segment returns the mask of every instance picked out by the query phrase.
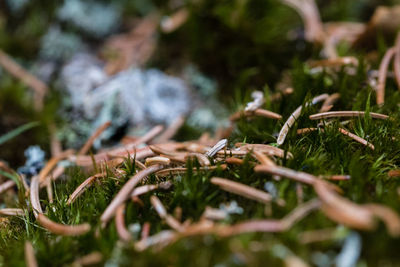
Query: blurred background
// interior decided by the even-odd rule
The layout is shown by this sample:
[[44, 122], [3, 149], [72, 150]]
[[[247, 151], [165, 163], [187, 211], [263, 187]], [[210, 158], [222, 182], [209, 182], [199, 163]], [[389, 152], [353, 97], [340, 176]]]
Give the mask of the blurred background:
[[[76, 0], [56, 1], [34, 0], [3, 0], [0, 4], [0, 136], [32, 121], [38, 121], [39, 125], [2, 145], [0, 156], [14, 167], [21, 166], [25, 162], [24, 152], [30, 145], [36, 145], [49, 156], [52, 139], [60, 140], [63, 147], [80, 148], [94, 130], [109, 120], [112, 124], [94, 146], [111, 145], [126, 135], [141, 135], [157, 124], [168, 125], [182, 121], [183, 125], [177, 138], [192, 138], [205, 131], [213, 132], [226, 125], [229, 113], [247, 100], [253, 90], [260, 90], [272, 94], [286, 89], [290, 79], [289, 67], [306, 60], [325, 58], [323, 46], [305, 34], [304, 17], [288, 1], [268, 0], [172, 0], [168, 1], [130, 0], [103, 1], [99, 0]], [[393, 42], [399, 23], [398, 1], [363, 0], [359, 1], [338, 0], [334, 1], [316, 1], [323, 27], [346, 23], [343, 28], [356, 31], [351, 40], [339, 40], [337, 46], [337, 54], [361, 56], [375, 63], [381, 56], [379, 47]], [[379, 14], [379, 6], [386, 6]]]

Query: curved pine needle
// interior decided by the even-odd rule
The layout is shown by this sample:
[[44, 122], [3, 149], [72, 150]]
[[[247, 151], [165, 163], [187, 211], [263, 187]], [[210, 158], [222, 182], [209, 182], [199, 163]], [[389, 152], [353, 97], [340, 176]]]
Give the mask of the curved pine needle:
[[[312, 120], [316, 120], [329, 118], [344, 117], [361, 117], [365, 116], [365, 112], [363, 111], [329, 111], [331, 112], [326, 112], [314, 114], [308, 117]], [[371, 112], [369, 114], [372, 118], [381, 119], [385, 120], [389, 118], [389, 116], [383, 114]]]
[[25, 258], [26, 266], [29, 267], [37, 267], [38, 265], [37, 261], [35, 256], [33, 247], [30, 241], [25, 241], [24, 250], [25, 254]]
[[395, 52], [393, 65], [394, 69], [394, 73], [396, 82], [399, 89], [400, 91], [400, 33], [398, 33], [396, 38], [395, 47]]
[[[281, 129], [279, 133], [277, 141], [278, 145], [282, 145], [283, 144], [288, 133], [290, 129], [294, 124], [301, 114], [301, 113], [303, 106], [299, 106], [289, 117]], [[310, 105], [314, 105], [321, 101], [322, 101], [329, 97], [329, 95], [327, 94], [323, 94], [313, 98], [310, 104], [306, 103], [306, 106], [312, 104]]]
[[240, 119], [242, 117], [253, 117], [255, 116], [262, 117], [279, 120], [283, 118], [282, 117], [280, 114], [267, 110], [258, 108], [253, 111], [239, 111], [230, 116], [229, 120], [230, 119], [232, 121], [236, 121]]
[[16, 184], [13, 180], [9, 180], [1, 184], [0, 185], [0, 194], [10, 189], [16, 185]]
[[4, 209], [0, 209], [0, 216], [23, 216], [25, 215], [25, 211], [23, 209], [15, 208], [2, 208]]
[[79, 196], [83, 194], [84, 191], [92, 185], [94, 181], [101, 177], [105, 177], [105, 173], [98, 173], [88, 178], [78, 186], [70, 196], [67, 202], [67, 205], [69, 205], [73, 203]]
[[321, 107], [320, 112], [326, 112], [330, 110], [333, 106], [334, 103], [340, 98], [340, 94], [338, 93], [333, 93], [335, 94], [331, 94], [328, 98], [326, 98]]
[[125, 242], [128, 242], [132, 240], [132, 237], [130, 233], [127, 229], [125, 225], [124, 215], [125, 209], [125, 203], [122, 203], [116, 210], [115, 217], [115, 221], [117, 232], [119, 236], [120, 239]]
[[111, 121], [107, 121], [96, 129], [94, 133], [90, 137], [78, 153], [78, 155], [85, 155], [89, 150], [93, 144], [96, 139], [111, 125]]
[[[285, 150], [270, 145], [262, 144], [252, 144], [240, 143], [236, 143], [235, 146], [240, 150], [244, 150], [248, 151], [255, 150], [260, 152], [265, 153], [271, 156], [276, 156], [282, 158], [286, 157], [285, 156]], [[286, 155], [288, 159], [293, 158], [293, 157], [292, 153], [288, 152], [287, 151], [287, 155]]]
[[43, 211], [40, 205], [39, 194], [39, 176], [37, 175], [31, 179], [30, 192], [30, 200], [34, 215], [37, 219], [39, 213], [40, 214], [44, 212]]
[[160, 217], [161, 218], [173, 229], [179, 232], [182, 232], [184, 229], [181, 223], [172, 216], [168, 214], [164, 206], [157, 196], [152, 195], [150, 199], [152, 205]]
[[47, 163], [44, 168], [40, 171], [39, 175], [39, 179], [40, 183], [44, 183], [44, 182], [49, 174], [57, 164], [60, 161], [66, 158], [67, 158], [74, 153], [74, 150], [70, 149], [63, 152], [57, 156], [56, 157], [52, 157]]
[[148, 176], [164, 168], [164, 166], [160, 165], [153, 165], [149, 167], [140, 171], [127, 181], [114, 198], [108, 206], [103, 213], [100, 218], [103, 223], [106, 223], [114, 216], [116, 208], [128, 199], [131, 193], [138, 183]]
[[87, 223], [76, 225], [66, 225], [57, 223], [51, 220], [43, 214], [42, 213], [38, 214], [37, 219], [38, 223], [45, 228], [50, 232], [54, 234], [66, 236], [76, 236], [85, 234], [90, 231], [91, 228], [89, 224]]
[[379, 66], [378, 77], [378, 83], [376, 89], [376, 102], [379, 106], [380, 105], [384, 103], [386, 81], [388, 69], [390, 62], [394, 55], [396, 50], [393, 46], [392, 48], [388, 49], [385, 54]]
[[354, 228], [364, 230], [370, 230], [374, 229], [376, 225], [372, 213], [368, 210], [362, 206], [350, 201], [347, 199], [340, 196], [330, 188], [327, 186], [328, 184], [320, 180], [314, 183], [314, 189], [317, 194], [322, 201], [322, 205], [321, 209], [327, 217], [334, 221], [348, 226]]
[[400, 218], [398, 214], [395, 211], [388, 207], [382, 205], [376, 204], [367, 204], [363, 206], [363, 207], [367, 209], [371, 212], [372, 212], [375, 217], [377, 217], [382, 220], [385, 224], [388, 230], [389, 234], [393, 237], [399, 237], [400, 235]]

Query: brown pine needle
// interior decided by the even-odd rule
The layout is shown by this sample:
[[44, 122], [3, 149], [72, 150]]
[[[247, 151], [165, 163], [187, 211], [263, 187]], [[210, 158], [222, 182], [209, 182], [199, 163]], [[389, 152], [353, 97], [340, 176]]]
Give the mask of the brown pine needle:
[[395, 53], [395, 48], [393, 47], [389, 49], [388, 49], [385, 54], [379, 66], [378, 77], [378, 83], [376, 89], [376, 102], [379, 106], [380, 105], [384, 104], [385, 92], [386, 81], [389, 64]]
[[212, 178], [211, 179], [211, 183], [216, 185], [220, 187], [221, 189], [241, 196], [257, 201], [264, 204], [269, 203], [273, 200], [272, 196], [268, 193], [246, 185], [237, 182], [222, 178], [214, 177]]
[[35, 109], [41, 110], [43, 106], [44, 102], [44, 98], [48, 88], [46, 84], [24, 69], [3, 51], [0, 48], [0, 65], [8, 72], [13, 76], [22, 81], [26, 85], [34, 90], [35, 97]]
[[[292, 127], [301, 114], [302, 108], [302, 106], [299, 106], [289, 117], [281, 129], [279, 133], [277, 141], [278, 145], [282, 145], [284, 142], [287, 135], [289, 131]], [[329, 95], [327, 94], [323, 94], [313, 98], [310, 104], [307, 103], [306, 105], [314, 105], [321, 101], [322, 101], [329, 97]]]
[[164, 126], [160, 125], [156, 125], [151, 129], [144, 135], [134, 142], [128, 146], [130, 148], [138, 146], [138, 145], [147, 143], [154, 139], [157, 136], [164, 130]]
[[[178, 167], [176, 168], [171, 168], [162, 170], [157, 172], [156, 175], [159, 177], [164, 177], [170, 175], [172, 175], [183, 174], [187, 172], [187, 168], [185, 167]], [[192, 170], [193, 172], [202, 171], [209, 171], [214, 170], [218, 168], [220, 168], [223, 170], [225, 170], [227, 166], [224, 164], [219, 165], [221, 166], [210, 166], [197, 168], [193, 168]]]
[[175, 12], [170, 16], [163, 18], [161, 22], [161, 30], [165, 33], [170, 33], [176, 30], [177, 29], [186, 22], [189, 16], [189, 12], [187, 8], [181, 8]]
[[25, 241], [25, 258], [26, 266], [29, 267], [37, 267], [38, 265], [37, 261], [35, 256], [33, 247], [30, 241]]
[[267, 173], [273, 175], [281, 176], [286, 177], [299, 182], [312, 185], [318, 178], [308, 173], [295, 171], [291, 169], [279, 166], [278, 166], [257, 165], [254, 169], [255, 172], [263, 173]]
[[310, 42], [323, 43], [326, 38], [325, 33], [323, 29], [323, 25], [321, 21], [318, 8], [314, 0], [300, 0], [302, 1], [294, 0], [281, 0], [281, 2], [291, 7], [296, 10], [302, 19], [304, 24], [305, 32], [305, 36], [306, 40]]
[[160, 217], [161, 219], [165, 220], [168, 225], [173, 229], [179, 232], [181, 232], [183, 231], [183, 227], [179, 221], [178, 221], [172, 216], [168, 214], [164, 206], [157, 196], [152, 195], [150, 199], [152, 205]]
[[346, 199], [340, 196], [330, 188], [323, 181], [319, 180], [314, 183], [314, 189], [322, 202], [322, 210], [327, 217], [334, 221], [356, 229], [366, 230], [370, 230], [374, 229], [376, 225], [373, 217], [371, 212], [361, 206]]
[[138, 183], [148, 176], [164, 168], [164, 166], [160, 165], [153, 165], [140, 171], [127, 181], [117, 194], [109, 205], [103, 213], [100, 218], [103, 223], [106, 223], [114, 216], [116, 208], [123, 203], [128, 199], [131, 193]]
[[338, 128], [339, 132], [340, 132], [345, 135], [362, 144], [369, 147], [373, 150], [374, 150], [374, 145], [373, 145], [366, 140], [346, 130], [342, 128]]
[[391, 170], [388, 172], [388, 176], [391, 177], [400, 177], [400, 169], [395, 169], [397, 170]]
[[98, 173], [88, 178], [78, 186], [70, 196], [67, 202], [67, 205], [69, 205], [73, 203], [79, 196], [83, 194], [84, 191], [92, 185], [94, 181], [101, 177], [105, 177], [105, 173]]
[[15, 208], [2, 208], [4, 209], [0, 209], [0, 216], [23, 216], [25, 215], [25, 211], [23, 209]]
[[50, 232], [54, 234], [66, 236], [76, 236], [85, 234], [90, 231], [91, 228], [89, 224], [87, 223], [76, 225], [66, 225], [57, 223], [51, 220], [44, 215], [44, 214], [40, 213], [39, 215], [38, 213], [37, 219], [38, 223], [45, 228]]
[[258, 151], [253, 151], [252, 150], [251, 155], [255, 158], [263, 165], [271, 166], [275, 166], [276, 165], [274, 161], [262, 153]]
[[209, 159], [204, 154], [198, 153], [190, 153], [185, 156], [185, 162], [190, 158], [196, 158], [202, 167], [203, 166], [210, 166], [211, 163]]
[[257, 232], [280, 232], [285, 231], [289, 229], [297, 222], [303, 218], [312, 211], [319, 208], [321, 204], [320, 200], [315, 199], [310, 201], [299, 206], [290, 213], [280, 220], [264, 219], [258, 219], [245, 221], [234, 225], [225, 227], [215, 234], [219, 234], [223, 236], [230, 236], [244, 233]]
[[170, 159], [165, 157], [159, 156], [154, 157], [146, 158], [145, 165], [147, 167], [153, 165], [159, 164], [161, 165], [168, 166], [170, 163]]
[[5, 182], [0, 185], [0, 194], [12, 188], [16, 185], [14, 181], [13, 180], [9, 180]]
[[125, 211], [125, 203], [122, 203], [116, 210], [115, 217], [115, 221], [117, 232], [119, 236], [120, 239], [125, 242], [128, 242], [132, 240], [132, 237], [130, 233], [127, 229], [125, 225], [124, 215]]
[[87, 154], [87, 153], [92, 146], [95, 140], [111, 125], [111, 121], [107, 121], [96, 129], [96, 130], [83, 146], [78, 153], [78, 155], [83, 155]]
[[393, 237], [399, 237], [400, 235], [400, 218], [398, 214], [392, 209], [388, 207], [382, 205], [376, 204], [367, 204], [363, 206], [363, 207], [370, 211], [376, 217], [377, 217], [382, 220], [385, 224], [388, 230], [389, 234]]
[[[308, 117], [312, 120], [316, 120], [329, 118], [344, 117], [361, 117], [365, 116], [365, 112], [363, 111], [333, 111], [329, 112], [326, 112], [314, 114]], [[371, 112], [369, 114], [372, 118], [381, 119], [385, 120], [389, 118], [389, 116], [382, 114]]]
[[47, 163], [44, 168], [40, 171], [39, 176], [39, 180], [41, 184], [44, 183], [44, 182], [50, 173], [57, 164], [58, 162], [67, 158], [74, 153], [74, 150], [70, 149], [63, 152], [57, 156], [56, 157], [52, 157]]
[[301, 135], [302, 134], [310, 133], [311, 132], [316, 131], [320, 128], [300, 128], [302, 129], [297, 129], [297, 134]]
[[351, 178], [351, 176], [349, 175], [332, 175], [327, 177], [325, 177], [329, 180], [339, 181], [346, 180], [350, 180]]
[[395, 48], [395, 52], [393, 65], [394, 69], [395, 78], [399, 91], [400, 89], [400, 33], [398, 33], [396, 39]]
[[173, 242], [176, 238], [176, 232], [172, 230], [165, 230], [158, 232], [158, 233], [141, 240], [140, 241], [135, 243], [135, 249], [138, 251], [143, 251], [150, 247], [155, 246], [161, 248]]
[[339, 93], [335, 93], [326, 98], [321, 107], [320, 112], [326, 112], [330, 110], [333, 106], [334, 103], [340, 98], [340, 94]]
[[142, 241], [148, 238], [149, 237], [150, 229], [151, 226], [149, 222], [145, 222], [143, 225], [141, 235], [141, 241]]
[[230, 116], [230, 120], [232, 121], [236, 121], [240, 119], [242, 117], [252, 117], [257, 116], [262, 117], [279, 120], [283, 118], [282, 117], [281, 115], [271, 111], [259, 108], [253, 111], [239, 111]]
[[99, 252], [96, 251], [81, 257], [75, 260], [72, 264], [73, 267], [83, 266], [94, 265], [100, 264], [102, 262], [103, 258], [102, 254]]
[[156, 143], [163, 143], [167, 142], [173, 138], [178, 131], [183, 125], [185, 121], [185, 117], [184, 116], [180, 116], [174, 120], [162, 134], [160, 134], [156, 140], [155, 139]]
[[332, 58], [314, 61], [309, 62], [309, 66], [312, 68], [319, 67], [340, 67], [346, 65], [351, 65], [358, 66], [358, 59], [352, 56], [348, 56], [346, 57], [342, 57]]
[[34, 215], [37, 219], [38, 214], [44, 213], [40, 205], [39, 194], [39, 176], [35, 175], [31, 180], [30, 191], [30, 200]]
[[46, 185], [46, 190], [49, 202], [49, 203], [53, 203], [53, 191], [52, 184], [51, 180], [47, 180]]
[[226, 158], [225, 161], [226, 163], [236, 165], [242, 165], [244, 162], [244, 160], [238, 158], [230, 157], [228, 158]]
[[[257, 151], [267, 154], [271, 156], [276, 156], [282, 158], [286, 157], [285, 156], [285, 150], [269, 145], [263, 144], [252, 144], [240, 143], [236, 143], [235, 146], [240, 150], [252, 151], [250, 150]], [[293, 158], [293, 154], [289, 152], [288, 151], [286, 156], [288, 159]]]

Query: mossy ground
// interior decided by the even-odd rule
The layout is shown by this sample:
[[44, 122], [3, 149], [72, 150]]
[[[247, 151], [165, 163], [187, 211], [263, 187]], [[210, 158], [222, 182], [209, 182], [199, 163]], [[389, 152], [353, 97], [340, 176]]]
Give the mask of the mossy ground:
[[[352, 119], [345, 127], [374, 145], [374, 151], [337, 132], [338, 121], [325, 126], [324, 130], [301, 135], [296, 134], [296, 128], [316, 127], [317, 122], [309, 120], [308, 116], [318, 111], [319, 105], [305, 108], [282, 147], [293, 154], [293, 159], [278, 161], [280, 165], [317, 175], [348, 174], [352, 179], [335, 183], [343, 189], [345, 197], [357, 203], [378, 202], [400, 212], [399, 178], [388, 178], [387, 171], [400, 168], [400, 106], [400, 93], [392, 79], [388, 79], [384, 106], [375, 105], [375, 93], [367, 82], [367, 66], [363, 63], [366, 51], [353, 51], [347, 47], [338, 52], [342, 55], [357, 55], [361, 63], [355, 74], [349, 75], [344, 68], [334, 72], [311, 73], [304, 59], [318, 57], [319, 49], [301, 41], [287, 41], [286, 32], [302, 25], [294, 11], [273, 1], [252, 1], [241, 8], [237, 0], [233, 9], [228, 2], [203, 1], [204, 4], [190, 6], [193, 12], [187, 24], [174, 34], [161, 36], [158, 53], [148, 65], [163, 69], [183, 62], [176, 60], [175, 55], [199, 65], [204, 72], [218, 80], [221, 86], [221, 101], [230, 106], [232, 112], [243, 108], [250, 99], [250, 90], [264, 87], [266, 96], [275, 93], [266, 84], [271, 86], [281, 79], [283, 70], [289, 67], [294, 93], [274, 102], [267, 101], [264, 107], [280, 114], [286, 119], [298, 106], [315, 96], [324, 93], [340, 93], [341, 97], [334, 106], [334, 110], [362, 110], [387, 114], [391, 119], [385, 121], [375, 120], [369, 117]], [[207, 235], [185, 238], [160, 250], [135, 251], [132, 243], [127, 244], [120, 242], [113, 221], [104, 229], [100, 229], [100, 216], [127, 179], [134, 173], [135, 165], [127, 158], [125, 168], [128, 174], [117, 178], [111, 170], [99, 183], [90, 188], [70, 207], [65, 202], [78, 185], [93, 173], [72, 167], [67, 170], [66, 177], [54, 183], [54, 203], [48, 203], [45, 189], [41, 193], [41, 200], [47, 214], [54, 221], [66, 224], [91, 223], [92, 231], [81, 237], [64, 237], [51, 234], [36, 223], [22, 191], [16, 197], [2, 196], [1, 201], [10, 207], [15, 206], [27, 210], [26, 215], [0, 221], [0, 266], [25, 266], [24, 253], [24, 240], [32, 241], [39, 266], [68, 266], [78, 258], [94, 251], [100, 251], [104, 258], [102, 264], [128, 266], [246, 266], [279, 266], [285, 264], [279, 251], [290, 251], [307, 262], [315, 262], [315, 255], [319, 253], [332, 258], [341, 251], [344, 239], [352, 230], [336, 224], [317, 210], [283, 233], [244, 234], [227, 238]], [[218, 208], [221, 203], [236, 201], [244, 213], [231, 215], [225, 222], [229, 224], [252, 218], [281, 218], [299, 205], [296, 190], [298, 183], [283, 178], [278, 182], [270, 176], [254, 173], [248, 157], [243, 166], [229, 165], [226, 170], [195, 172], [180, 176], [167, 177], [173, 184], [172, 190], [148, 193], [142, 197], [143, 207], [129, 201], [126, 208], [125, 221], [127, 225], [150, 222], [152, 235], [168, 227], [159, 217], [150, 204], [150, 195], [157, 195], [171, 214], [178, 207], [182, 208], [182, 219], [198, 220], [206, 206]], [[29, 107], [29, 90], [3, 73], [1, 77], [0, 106], [2, 131], [4, 133], [28, 121], [40, 121], [42, 125], [3, 146], [0, 152], [1, 158], [7, 159], [13, 167], [21, 166], [24, 149], [31, 143], [49, 146], [47, 125], [58, 118], [54, 115], [59, 100], [54, 96], [48, 96], [44, 111], [38, 113]], [[0, 45], [12, 55], [30, 60], [38, 53], [39, 39], [54, 16], [55, 5], [48, 5], [46, 13], [40, 4], [33, 3], [22, 18], [7, 14], [9, 22], [0, 21]], [[389, 236], [381, 223], [376, 231], [370, 232], [359, 231], [362, 241], [362, 251], [358, 266], [400, 266], [400, 240]], [[223, 191], [209, 182], [212, 176], [226, 177], [263, 190], [265, 182], [272, 182], [287, 205], [283, 207], [272, 204], [270, 216], [265, 215], [265, 205]], [[277, 135], [284, 122], [255, 117], [250, 121], [241, 118], [229, 140], [231, 146], [236, 142], [275, 144]], [[323, 20], [367, 20], [376, 6], [378, 1], [363, 1], [356, 5], [354, 1], [325, 1], [319, 4]], [[304, 245], [298, 236], [301, 232], [336, 227], [336, 236], [330, 240]], [[202, 131], [185, 125], [177, 135], [180, 141], [197, 138]], [[316, 196], [312, 188], [303, 185], [305, 202]], [[386, 49], [385, 40], [377, 40], [378, 52], [380, 58]], [[126, 9], [126, 16], [139, 15], [133, 6]], [[151, 176], [144, 183], [153, 183], [157, 177]], [[230, 20], [233, 11], [238, 13], [237, 20]], [[199, 167], [198, 162], [188, 162], [189, 166]], [[377, 62], [369, 63], [377, 70]]]
[[[318, 211], [313, 213], [284, 233], [246, 234], [228, 238], [205, 236], [186, 238], [161, 250], [150, 250], [143, 252], [136, 252], [131, 244], [124, 244], [119, 240], [113, 221], [96, 236], [95, 231], [100, 228], [99, 217], [126, 180], [135, 172], [131, 159], [127, 159], [124, 167], [128, 173], [123, 177], [115, 177], [112, 171], [96, 185], [89, 189], [71, 206], [66, 205], [67, 198], [79, 184], [91, 174], [76, 168], [69, 168], [66, 178], [54, 183], [55, 200], [53, 204], [46, 203], [47, 196], [44, 191], [41, 199], [49, 217], [57, 222], [68, 224], [88, 222], [94, 227], [90, 233], [80, 237], [62, 237], [51, 234], [36, 224], [33, 215], [27, 212], [26, 216], [12, 218], [1, 227], [0, 251], [3, 266], [24, 266], [23, 244], [26, 239], [33, 242], [38, 262], [44, 266], [57, 266], [70, 264], [77, 258], [94, 251], [100, 251], [104, 256], [104, 262], [124, 265], [180, 265], [206, 266], [219, 264], [233, 266], [251, 265], [262, 266], [267, 262], [273, 265], [282, 265], [282, 261], [275, 252], [274, 247], [282, 245], [309, 263], [314, 252], [339, 253], [343, 242], [343, 238], [351, 229], [341, 228]], [[388, 89], [386, 104], [382, 107], [376, 107], [373, 90], [365, 85], [365, 72], [362, 65], [356, 75], [350, 76], [343, 71], [334, 76], [324, 73], [312, 76], [304, 64], [297, 62], [292, 69], [295, 93], [275, 103], [266, 103], [267, 108], [287, 116], [307, 99], [318, 94], [340, 92], [342, 96], [335, 108], [339, 110], [363, 110], [386, 113], [392, 117], [388, 121], [374, 120], [369, 117], [352, 119], [346, 127], [375, 145], [375, 151], [354, 141], [337, 132], [338, 122], [327, 125], [324, 131], [317, 131], [303, 135], [296, 135], [296, 128], [315, 127], [316, 122], [308, 120], [308, 115], [317, 112], [318, 108], [313, 106], [306, 108], [288, 136], [283, 148], [293, 153], [293, 159], [280, 161], [283, 166], [317, 175], [340, 174], [351, 174], [351, 180], [337, 182], [347, 198], [358, 203], [375, 202], [400, 210], [399, 196], [397, 190], [400, 185], [399, 179], [388, 177], [387, 172], [399, 167], [400, 135], [399, 130], [398, 102], [400, 95], [393, 85]], [[182, 208], [182, 219], [198, 220], [206, 206], [217, 207], [222, 203], [234, 200], [244, 209], [243, 214], [231, 215], [225, 223], [231, 223], [251, 218], [266, 218], [264, 205], [220, 190], [209, 182], [212, 176], [226, 177], [263, 190], [264, 182], [273, 181], [280, 195], [288, 203], [284, 208], [273, 204], [271, 218], [281, 218], [297, 206], [296, 182], [284, 179], [275, 182], [270, 176], [254, 174], [250, 163], [239, 166], [230, 165], [226, 171], [218, 170], [166, 177], [173, 182], [172, 190], [155, 192], [171, 214], [177, 206]], [[400, 244], [398, 239], [390, 238], [382, 224], [375, 232], [360, 232], [362, 239], [362, 253], [359, 262], [372, 266], [394, 266], [400, 263], [400, 258], [396, 249]], [[230, 139], [230, 143], [245, 141], [249, 143], [274, 142], [274, 136], [283, 123], [261, 118], [249, 121], [242, 118]], [[151, 235], [167, 228], [150, 204], [150, 193], [142, 197], [143, 207], [134, 203], [128, 203], [125, 218], [127, 224], [151, 222]], [[300, 242], [299, 233], [308, 230], [322, 229], [330, 227], [338, 227], [338, 232], [344, 231], [343, 235], [328, 241], [305, 245]], [[305, 201], [314, 198], [315, 194], [311, 188], [303, 185]], [[198, 162], [188, 162], [189, 166], [199, 167]], [[152, 176], [145, 183], [154, 183], [156, 177]], [[18, 206], [27, 209], [26, 202], [22, 201]]]

